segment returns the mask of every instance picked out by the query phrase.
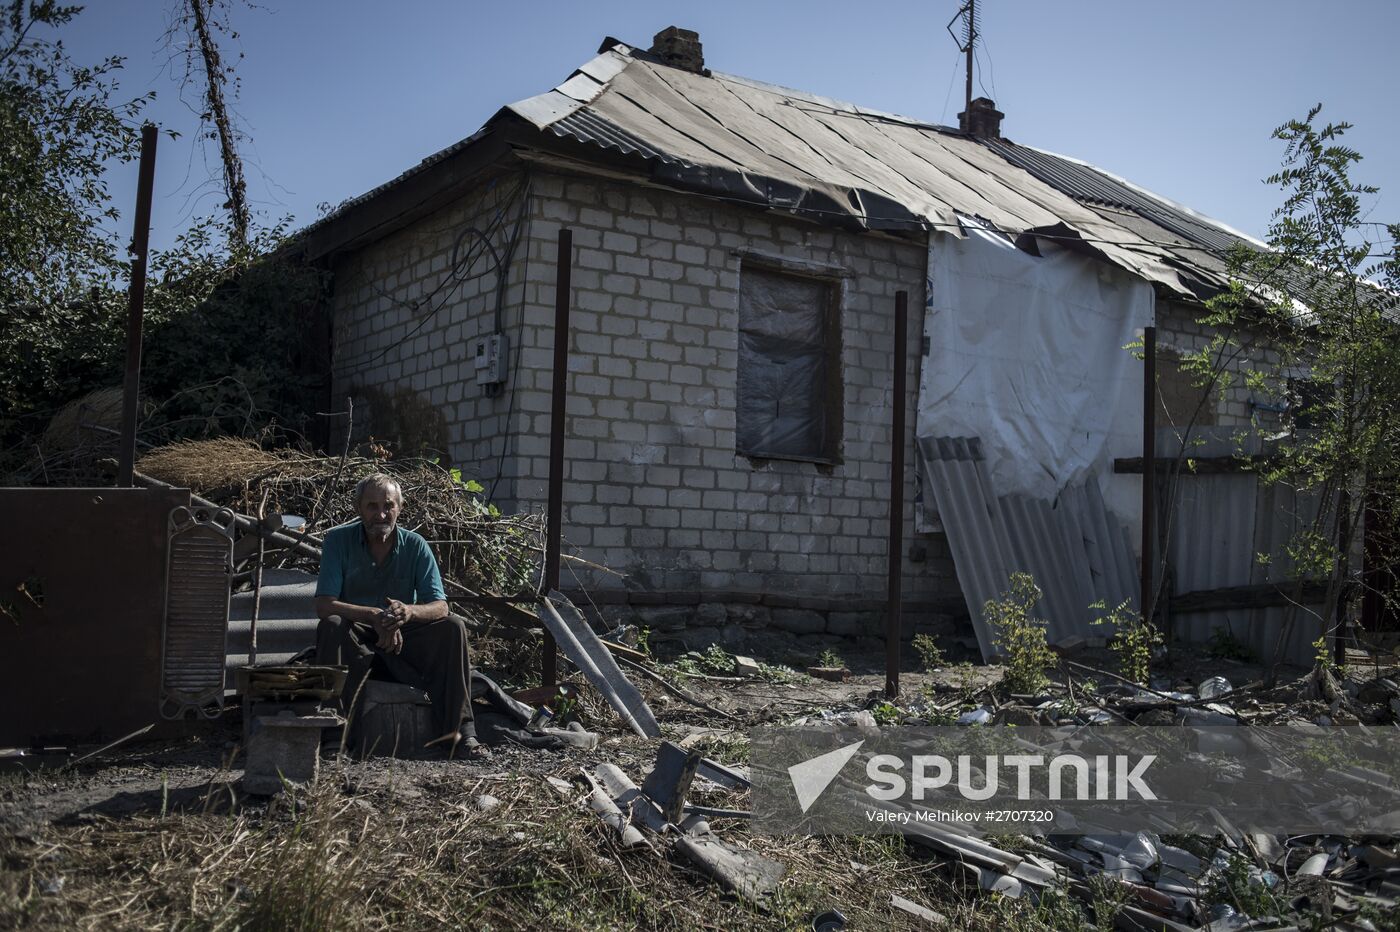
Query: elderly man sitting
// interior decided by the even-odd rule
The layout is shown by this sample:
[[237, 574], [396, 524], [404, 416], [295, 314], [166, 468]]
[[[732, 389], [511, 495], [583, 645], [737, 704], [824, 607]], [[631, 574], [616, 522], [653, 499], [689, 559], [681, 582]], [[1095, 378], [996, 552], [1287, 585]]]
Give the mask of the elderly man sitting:
[[467, 630], [463, 619], [450, 614], [437, 563], [424, 538], [397, 525], [403, 492], [392, 476], [377, 474], [365, 478], [356, 487], [357, 520], [333, 529], [325, 537], [315, 605], [318, 618], [316, 662], [350, 667], [344, 694], [347, 710], [356, 701], [361, 683], [375, 667], [398, 681], [422, 687], [431, 698], [436, 737], [427, 746], [445, 746], [450, 756], [461, 742], [468, 751], [478, 750], [471, 709]]

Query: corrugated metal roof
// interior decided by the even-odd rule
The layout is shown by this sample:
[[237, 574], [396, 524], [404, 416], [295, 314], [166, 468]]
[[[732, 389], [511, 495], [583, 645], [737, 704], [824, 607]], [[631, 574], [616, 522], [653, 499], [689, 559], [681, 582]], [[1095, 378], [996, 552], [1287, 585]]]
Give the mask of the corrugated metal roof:
[[604, 118], [587, 110], [578, 110], [551, 124], [549, 128], [555, 135], [568, 136], [584, 142], [591, 142], [606, 148], [612, 148], [629, 155], [635, 154], [670, 164], [678, 161], [651, 146], [620, 127], [614, 125]]
[[[876, 229], [921, 227], [960, 235], [957, 215], [975, 216], [1010, 234], [1034, 233], [1077, 240], [1111, 262], [1188, 297], [1225, 284], [1220, 254], [1242, 239], [1231, 230], [1081, 162], [1001, 141], [985, 142], [948, 128], [718, 72], [701, 75], [660, 64], [623, 44], [615, 44], [557, 88], [502, 109], [557, 136], [654, 161], [657, 181], [700, 193], [792, 210], [828, 222]], [[1102, 206], [1132, 213], [1142, 223], [1124, 224]]]
[[[518, 118], [548, 135], [652, 161], [654, 181], [697, 193], [789, 210], [829, 223], [873, 229], [933, 229], [961, 236], [957, 215], [978, 217], [1008, 234], [1033, 233], [1076, 240], [1102, 258], [1183, 296], [1197, 297], [1226, 283], [1221, 257], [1232, 243], [1247, 241], [1233, 230], [1082, 162], [1005, 141], [984, 142], [953, 129], [716, 71], [702, 75], [660, 64], [647, 53], [609, 39], [603, 50], [553, 89], [504, 107], [477, 133], [433, 155], [389, 183], [350, 201], [311, 228], [324, 225], [484, 138], [504, 117]], [[1124, 223], [1124, 211], [1140, 222]]]
[[1004, 140], [985, 140], [984, 144], [1004, 158], [1080, 201], [1130, 210], [1189, 241], [1222, 254], [1238, 245], [1259, 245], [1166, 200], [1147, 193], [1099, 169], [1079, 161]]

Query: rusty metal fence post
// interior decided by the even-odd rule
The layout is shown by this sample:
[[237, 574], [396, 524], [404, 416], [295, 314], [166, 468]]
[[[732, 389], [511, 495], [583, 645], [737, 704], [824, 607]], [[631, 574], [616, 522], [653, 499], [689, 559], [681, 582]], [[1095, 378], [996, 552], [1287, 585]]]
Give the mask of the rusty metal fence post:
[[[569, 328], [572, 249], [572, 231], [562, 227], [558, 235], [550, 448], [544, 582], [544, 594], [559, 588], [562, 532], [562, 498]], [[543, 636], [541, 675], [543, 686], [553, 686], [557, 680], [557, 646], [552, 635], [547, 630]]]
[[1156, 326], [1149, 326], [1144, 329], [1144, 352], [1143, 439], [1142, 443], [1143, 457], [1141, 524], [1140, 610], [1145, 621], [1151, 622], [1154, 614], [1155, 588], [1155, 548], [1154, 544], [1157, 465], [1155, 460]]
[[128, 303], [128, 319], [122, 426], [119, 443], [117, 486], [132, 486], [135, 455], [143, 321], [150, 221], [158, 130], [153, 124], [147, 123], [142, 129], [137, 198], [131, 249], [132, 261]]
[[898, 695], [901, 639], [901, 598], [905, 429], [906, 394], [908, 293], [902, 290], [896, 294], [893, 364], [893, 415], [891, 429], [891, 464], [888, 563], [888, 582], [886, 632], [886, 696], [892, 699]]

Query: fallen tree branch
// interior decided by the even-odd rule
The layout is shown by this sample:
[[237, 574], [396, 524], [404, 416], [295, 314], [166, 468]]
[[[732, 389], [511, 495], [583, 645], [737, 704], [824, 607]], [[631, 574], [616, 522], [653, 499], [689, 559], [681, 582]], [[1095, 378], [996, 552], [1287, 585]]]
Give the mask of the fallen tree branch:
[[737, 717], [713, 706], [668, 681], [658, 673], [623, 655], [618, 655], [617, 658], [621, 664], [642, 674], [662, 686], [665, 690], [686, 702], [711, 713], [730, 720], [737, 720]]

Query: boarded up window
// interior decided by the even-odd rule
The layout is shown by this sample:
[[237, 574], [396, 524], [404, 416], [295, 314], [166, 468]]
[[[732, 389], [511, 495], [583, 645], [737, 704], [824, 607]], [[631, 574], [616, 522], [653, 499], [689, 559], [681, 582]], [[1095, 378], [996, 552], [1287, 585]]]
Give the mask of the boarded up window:
[[740, 281], [737, 407], [737, 451], [748, 456], [833, 461], [838, 457], [840, 416], [839, 359], [834, 316], [834, 284], [827, 280], [786, 274], [745, 266]]

